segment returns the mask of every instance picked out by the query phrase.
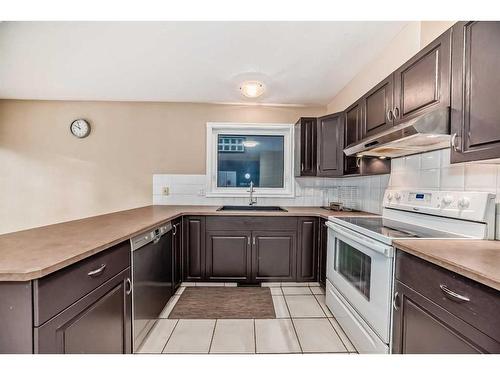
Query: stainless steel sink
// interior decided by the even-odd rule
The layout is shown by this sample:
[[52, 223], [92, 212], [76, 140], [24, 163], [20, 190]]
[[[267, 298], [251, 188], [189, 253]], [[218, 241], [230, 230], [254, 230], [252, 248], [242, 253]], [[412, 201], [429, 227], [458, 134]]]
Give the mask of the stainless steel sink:
[[252, 206], [248, 205], [250, 206], [224, 206], [220, 207], [217, 211], [274, 211], [287, 212], [287, 210], [282, 208], [283, 207], [275, 206]]

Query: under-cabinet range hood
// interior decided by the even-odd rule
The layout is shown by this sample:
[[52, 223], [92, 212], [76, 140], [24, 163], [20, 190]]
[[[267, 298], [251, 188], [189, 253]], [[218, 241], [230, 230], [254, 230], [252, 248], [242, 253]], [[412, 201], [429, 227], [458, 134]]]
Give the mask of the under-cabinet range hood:
[[444, 107], [427, 113], [403, 123], [396, 125], [385, 131], [366, 138], [361, 141], [346, 148], [344, 153], [349, 156], [353, 155], [360, 156], [397, 157], [450, 147], [450, 111], [449, 107]]

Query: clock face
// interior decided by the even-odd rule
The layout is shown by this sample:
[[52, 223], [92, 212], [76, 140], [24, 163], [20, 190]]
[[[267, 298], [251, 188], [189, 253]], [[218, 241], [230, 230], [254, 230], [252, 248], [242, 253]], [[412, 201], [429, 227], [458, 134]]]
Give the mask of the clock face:
[[90, 131], [90, 125], [86, 120], [82, 119], [77, 119], [71, 123], [70, 129], [72, 134], [77, 137], [79, 138], [83, 138], [89, 135]]

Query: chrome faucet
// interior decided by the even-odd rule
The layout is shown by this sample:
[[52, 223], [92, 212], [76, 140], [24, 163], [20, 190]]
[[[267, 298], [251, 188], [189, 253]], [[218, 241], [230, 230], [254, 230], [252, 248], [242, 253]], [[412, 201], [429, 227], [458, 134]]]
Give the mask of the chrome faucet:
[[250, 184], [250, 188], [249, 193], [250, 191], [249, 204], [251, 206], [257, 204], [257, 198], [254, 198], [253, 195], [254, 191], [255, 193], [253, 181], [251, 181]]

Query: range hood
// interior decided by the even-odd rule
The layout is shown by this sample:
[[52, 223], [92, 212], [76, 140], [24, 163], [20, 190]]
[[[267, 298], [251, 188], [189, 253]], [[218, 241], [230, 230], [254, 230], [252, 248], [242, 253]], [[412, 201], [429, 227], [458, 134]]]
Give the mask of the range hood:
[[354, 155], [359, 156], [397, 157], [419, 153], [439, 149], [450, 147], [450, 111], [449, 107], [444, 107], [427, 113], [403, 123], [397, 125], [387, 130], [364, 139], [363, 140], [344, 149], [344, 153], [348, 156]]

